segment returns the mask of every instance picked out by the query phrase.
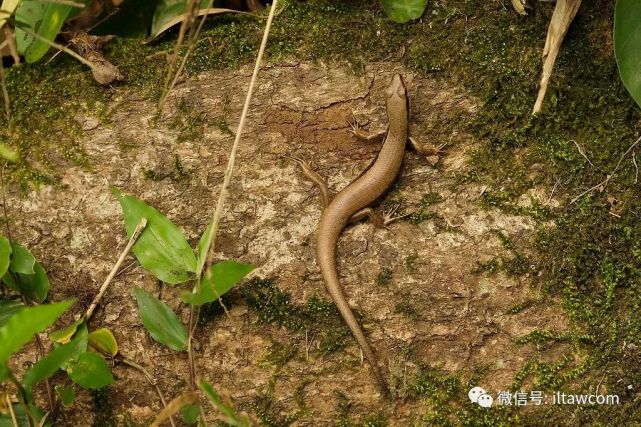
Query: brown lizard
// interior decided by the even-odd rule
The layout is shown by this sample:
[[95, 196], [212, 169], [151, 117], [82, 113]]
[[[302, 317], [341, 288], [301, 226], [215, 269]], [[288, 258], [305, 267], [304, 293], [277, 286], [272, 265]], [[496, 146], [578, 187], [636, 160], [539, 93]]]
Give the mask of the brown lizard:
[[[374, 219], [376, 223], [386, 225], [399, 218], [391, 218], [392, 212], [384, 216], [382, 221], [369, 206], [377, 199], [384, 194], [394, 181], [400, 169], [408, 139], [421, 153], [425, 150], [408, 136], [408, 113], [409, 105], [407, 91], [401, 75], [395, 74], [386, 90], [386, 108], [389, 124], [383, 144], [375, 160], [362, 174], [332, 198], [324, 178], [312, 169], [308, 163], [296, 158], [306, 176], [310, 178], [319, 189], [324, 209], [321, 219], [317, 237], [317, 258], [327, 289], [338, 309], [360, 346], [383, 393], [387, 393], [386, 383], [371, 347], [350, 307], [340, 284], [336, 263], [337, 242], [342, 231], [348, 223], [358, 221], [367, 217]], [[352, 131], [356, 136], [367, 139], [372, 139], [377, 136], [365, 137], [357, 125], [352, 125]]]

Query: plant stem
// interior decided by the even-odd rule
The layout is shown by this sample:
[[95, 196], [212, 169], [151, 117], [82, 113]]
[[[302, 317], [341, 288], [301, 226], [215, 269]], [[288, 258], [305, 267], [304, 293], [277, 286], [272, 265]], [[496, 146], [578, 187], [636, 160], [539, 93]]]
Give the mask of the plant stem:
[[[205, 244], [204, 256], [199, 257], [196, 272], [196, 281], [193, 290], [195, 292], [199, 291], [203, 269], [211, 251], [215, 244], [215, 237], [218, 229], [224, 206], [230, 181], [232, 176], [237, 151], [249, 108], [250, 103], [267, 42], [277, 4], [277, 0], [273, 0], [263, 35], [241, 115], [225, 173], [222, 187], [218, 199], [211, 223], [211, 231], [206, 235]], [[192, 341], [198, 318], [199, 310], [190, 305], [188, 346], [188, 357], [190, 381], [192, 390], [196, 389], [195, 379], [197, 376], [193, 352]]]
[[[52, 413], [55, 411], [55, 404], [50, 384], [48, 378], [45, 378], [45, 383], [48, 400], [49, 408]], [[40, 355], [41, 360], [45, 355], [45, 351], [44, 346], [40, 337], [40, 334], [36, 333], [35, 338]]]
[[11, 381], [15, 386], [18, 392], [18, 399], [24, 410], [27, 415], [27, 418], [31, 427], [37, 425], [35, 418], [31, 412], [28, 405], [26, 396], [27, 396], [26, 392], [24, 388], [13, 372], [13, 371], [9, 370], [9, 377]]
[[13, 405], [9, 396], [10, 395], [6, 395], [6, 399], [7, 405], [12, 421], [13, 427], [19, 427], [13, 408]]

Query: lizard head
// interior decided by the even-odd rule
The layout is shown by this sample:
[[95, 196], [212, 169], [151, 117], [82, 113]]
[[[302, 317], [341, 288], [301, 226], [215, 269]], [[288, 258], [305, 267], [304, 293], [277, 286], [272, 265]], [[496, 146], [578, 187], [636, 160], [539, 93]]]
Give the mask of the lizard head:
[[407, 121], [408, 99], [406, 88], [402, 78], [400, 74], [395, 74], [385, 91], [388, 115], [390, 115], [390, 122], [395, 121]]
[[405, 103], [407, 95], [406, 94], [406, 89], [402, 78], [400, 74], [395, 74], [392, 79], [386, 90], [386, 96], [389, 102], [394, 102]]

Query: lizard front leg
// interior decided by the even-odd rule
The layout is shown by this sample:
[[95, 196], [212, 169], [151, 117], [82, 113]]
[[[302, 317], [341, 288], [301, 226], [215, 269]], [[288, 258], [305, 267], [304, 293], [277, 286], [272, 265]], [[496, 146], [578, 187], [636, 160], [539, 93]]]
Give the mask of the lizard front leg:
[[378, 139], [384, 137], [387, 132], [387, 128], [386, 130], [374, 133], [368, 133], [364, 131], [360, 125], [356, 120], [352, 113], [352, 119], [347, 124], [351, 127], [350, 132], [359, 139], [366, 141], [370, 141]]

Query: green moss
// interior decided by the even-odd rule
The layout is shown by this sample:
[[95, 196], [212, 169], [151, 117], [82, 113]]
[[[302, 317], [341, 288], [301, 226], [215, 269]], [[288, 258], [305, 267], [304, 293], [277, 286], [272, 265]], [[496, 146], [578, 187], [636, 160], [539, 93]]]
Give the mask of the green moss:
[[418, 254], [414, 253], [407, 255], [405, 259], [405, 266], [406, 270], [410, 273], [415, 273], [416, 271], [416, 263], [418, 259]]
[[228, 116], [230, 112], [230, 107], [231, 99], [229, 95], [225, 95], [222, 101], [222, 110], [220, 115], [215, 118], [213, 122], [216, 127], [223, 133], [234, 137], [234, 133], [229, 127], [228, 122]]
[[409, 319], [413, 320], [417, 320], [421, 317], [420, 312], [415, 305], [410, 302], [408, 298], [403, 298], [401, 302], [397, 303], [395, 307], [395, 313], [403, 315]]
[[393, 276], [393, 270], [389, 268], [384, 267], [383, 266], [377, 276], [376, 281], [379, 286], [387, 287], [391, 283]]
[[386, 416], [382, 412], [378, 412], [360, 417], [353, 414], [352, 413], [353, 406], [347, 395], [341, 392], [336, 392], [337, 402], [335, 411], [336, 415], [336, 427], [384, 427], [388, 425]]
[[266, 354], [264, 358], [264, 362], [273, 365], [278, 368], [282, 367], [286, 364], [291, 360], [296, 357], [298, 351], [297, 347], [290, 343], [286, 343], [274, 342], [268, 349]]
[[530, 298], [529, 298], [519, 303], [510, 308], [507, 312], [507, 314], [517, 314], [531, 307], [532, 307], [541, 302], [541, 301], [536, 299]]
[[286, 416], [282, 415], [283, 411], [282, 405], [275, 401], [271, 394], [260, 395], [251, 406], [251, 408], [256, 414], [259, 420], [261, 426], [268, 427], [286, 427], [291, 425], [299, 418], [299, 414], [294, 414]]
[[343, 321], [335, 306], [332, 302], [313, 296], [304, 305], [290, 304], [290, 295], [277, 288], [271, 280], [253, 280], [244, 289], [244, 295], [248, 300], [249, 306], [257, 313], [261, 323], [275, 323], [299, 334], [299, 339], [308, 336], [314, 336], [318, 341], [318, 349], [314, 348], [313, 351], [318, 351], [322, 354], [331, 353], [344, 348], [351, 336], [349, 330]]
[[501, 270], [501, 260], [497, 256], [486, 261], [477, 261], [477, 267], [473, 271], [473, 273], [485, 273], [489, 275], [495, 274]]
[[176, 140], [177, 143], [188, 141], [202, 141], [204, 135], [205, 121], [205, 114], [198, 105], [194, 105], [193, 103], [189, 103], [183, 99], [177, 105], [177, 112], [169, 126], [170, 129], [178, 130], [178, 134]]
[[173, 182], [178, 182], [186, 179], [189, 175], [182, 164], [179, 157], [176, 154], [174, 162], [173, 169], [168, 171], [164, 170], [159, 170], [143, 169], [143, 176], [148, 179], [154, 181], [158, 182], [163, 180], [168, 179]]
[[442, 196], [435, 192], [431, 192], [423, 195], [417, 210], [413, 212], [407, 217], [407, 221], [414, 224], [418, 224], [424, 221], [435, 217], [436, 215], [428, 210], [429, 207], [442, 201]]
[[445, 426], [499, 426], [518, 425], [519, 418], [518, 414], [512, 414], [512, 406], [495, 406], [489, 409], [470, 404], [467, 394], [468, 390], [480, 383], [478, 376], [471, 378], [469, 382], [464, 384], [457, 376], [444, 373], [437, 369], [422, 367], [412, 379], [410, 385], [410, 399], [421, 399], [425, 404], [425, 408], [418, 418], [418, 425]]
[[552, 342], [571, 342], [576, 344], [585, 343], [591, 343], [595, 340], [589, 335], [573, 331], [569, 332], [562, 331], [542, 330], [537, 329], [529, 333], [516, 339], [516, 343], [519, 344], [534, 343], [538, 349], [548, 345]]

